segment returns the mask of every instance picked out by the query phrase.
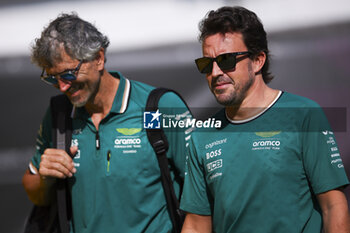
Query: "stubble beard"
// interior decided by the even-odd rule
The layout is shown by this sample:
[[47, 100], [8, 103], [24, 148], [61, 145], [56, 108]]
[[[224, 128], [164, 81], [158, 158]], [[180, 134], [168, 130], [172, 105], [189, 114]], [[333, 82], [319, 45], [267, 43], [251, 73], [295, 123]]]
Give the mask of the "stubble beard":
[[77, 100], [72, 99], [70, 100], [72, 104], [73, 105], [78, 108], [81, 107], [85, 106], [86, 102], [87, 104], [87, 99], [81, 100], [83, 101]]
[[[218, 103], [225, 106], [225, 107], [230, 106], [239, 106], [243, 101], [247, 94], [247, 92], [252, 85], [254, 81], [254, 74], [250, 71], [249, 74], [248, 81], [242, 84], [237, 83], [232, 80], [232, 84], [234, 89], [233, 91], [227, 90], [213, 90], [212, 88], [212, 91]], [[225, 95], [225, 92], [229, 92], [227, 93]]]
[[71, 97], [69, 98], [71, 103], [77, 108], [85, 106], [88, 102], [93, 100], [97, 93], [100, 81], [97, 82], [92, 84], [94, 85], [91, 88], [84, 86], [88, 84], [85, 84], [80, 90], [80, 91], [84, 92], [75, 97]]

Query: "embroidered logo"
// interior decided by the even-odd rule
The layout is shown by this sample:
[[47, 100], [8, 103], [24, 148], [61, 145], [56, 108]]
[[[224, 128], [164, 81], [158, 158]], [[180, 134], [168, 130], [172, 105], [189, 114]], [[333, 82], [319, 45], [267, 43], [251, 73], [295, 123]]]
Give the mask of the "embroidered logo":
[[140, 132], [143, 129], [139, 128], [116, 128], [116, 131], [124, 135], [128, 136], [133, 135]]
[[262, 137], [272, 137], [281, 133], [283, 131], [268, 131], [266, 132], [255, 132], [256, 135]]

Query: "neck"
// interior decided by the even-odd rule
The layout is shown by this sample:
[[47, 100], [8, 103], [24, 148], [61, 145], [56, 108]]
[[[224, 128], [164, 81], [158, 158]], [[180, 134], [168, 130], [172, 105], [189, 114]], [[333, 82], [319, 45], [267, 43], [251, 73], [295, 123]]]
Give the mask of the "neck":
[[109, 113], [112, 107], [114, 99], [115, 96], [119, 85], [119, 79], [115, 78], [109, 73], [105, 70], [104, 70], [100, 80], [99, 86], [97, 92], [92, 100], [88, 102], [85, 106], [86, 111], [89, 113], [92, 118], [96, 117], [97, 116], [102, 119]]
[[274, 101], [280, 91], [271, 88], [266, 85], [261, 77], [257, 78], [247, 92], [245, 97], [241, 103], [237, 105], [230, 106], [226, 106], [226, 113], [229, 119], [237, 121], [245, 120], [255, 116], [262, 112]]

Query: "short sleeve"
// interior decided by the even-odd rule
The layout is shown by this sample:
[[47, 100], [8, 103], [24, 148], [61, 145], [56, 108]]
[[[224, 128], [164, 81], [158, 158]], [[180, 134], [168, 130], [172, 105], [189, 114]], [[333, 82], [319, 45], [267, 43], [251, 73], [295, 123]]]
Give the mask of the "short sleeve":
[[207, 188], [203, 166], [203, 164], [198, 156], [195, 145], [195, 141], [196, 137], [195, 132], [192, 136], [189, 146], [188, 151], [189, 155], [187, 156], [186, 163], [186, 169], [184, 186], [182, 195], [181, 200], [180, 208], [185, 211], [188, 212], [201, 215], [211, 215], [211, 211], [210, 204], [207, 193]]
[[334, 134], [325, 115], [320, 107], [316, 107], [314, 108], [310, 108], [303, 124], [303, 139], [302, 137], [303, 150], [302, 155], [305, 171], [315, 194], [322, 193], [348, 184], [349, 182], [345, 172], [344, 167]]
[[[179, 96], [172, 92], [168, 92], [161, 97], [159, 101], [159, 108], [161, 115], [162, 122], [162, 126], [168, 141], [169, 145], [169, 149], [166, 155], [174, 161], [175, 165], [179, 172], [181, 177], [185, 176], [184, 175], [185, 165], [186, 147], [188, 146], [188, 142], [191, 136], [192, 129], [186, 127], [182, 127], [183, 125], [178, 124], [178, 122], [183, 121], [187, 119], [192, 117], [190, 111], [186, 106], [186, 105]], [[176, 125], [173, 124], [177, 123]]]
[[52, 147], [51, 138], [51, 112], [50, 107], [49, 107], [46, 112], [38, 131], [36, 139], [36, 148], [35, 153], [31, 160], [32, 164], [38, 169], [39, 169], [39, 165], [41, 160], [41, 156], [45, 150], [47, 148], [48, 148]]

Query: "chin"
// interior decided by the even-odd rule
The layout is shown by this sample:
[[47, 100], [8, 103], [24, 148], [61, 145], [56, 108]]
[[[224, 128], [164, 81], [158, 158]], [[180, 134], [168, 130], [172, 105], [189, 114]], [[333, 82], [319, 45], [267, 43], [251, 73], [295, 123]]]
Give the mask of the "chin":
[[77, 108], [79, 108], [85, 106], [86, 103], [71, 103]]
[[218, 103], [225, 106], [231, 106], [235, 105], [240, 104], [241, 101], [236, 97], [235, 96], [221, 95], [215, 95], [215, 97]]
[[86, 105], [87, 101], [86, 99], [86, 101], [78, 98], [71, 98], [70, 101], [72, 104], [73, 105], [76, 107], [82, 107]]
[[219, 104], [224, 106], [228, 106], [231, 105], [231, 102], [227, 100], [217, 99], [216, 99]]
[[215, 95], [214, 95], [217, 101], [217, 102], [222, 103], [224, 103], [230, 101], [230, 97], [224, 94], [215, 93]]
[[216, 97], [216, 101], [220, 104], [225, 106], [229, 104], [230, 102], [230, 100], [224, 98], [220, 98]]

